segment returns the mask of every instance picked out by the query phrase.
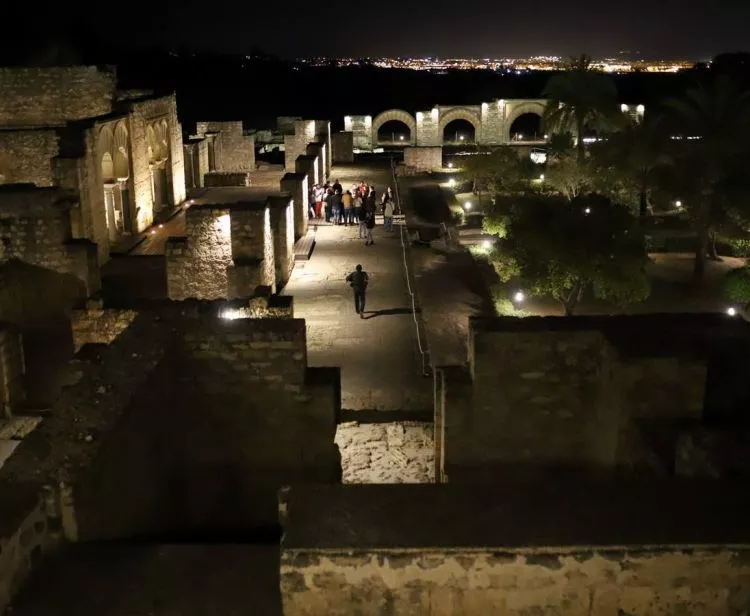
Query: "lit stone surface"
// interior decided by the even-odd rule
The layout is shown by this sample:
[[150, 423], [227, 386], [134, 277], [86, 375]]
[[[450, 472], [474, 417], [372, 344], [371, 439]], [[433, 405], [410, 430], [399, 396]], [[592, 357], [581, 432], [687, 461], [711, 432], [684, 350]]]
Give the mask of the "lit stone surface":
[[434, 445], [431, 424], [415, 422], [400, 422], [377, 424], [360, 424], [356, 422], [348, 422], [338, 425], [335, 441], [341, 452], [344, 483], [429, 483], [434, 481]]

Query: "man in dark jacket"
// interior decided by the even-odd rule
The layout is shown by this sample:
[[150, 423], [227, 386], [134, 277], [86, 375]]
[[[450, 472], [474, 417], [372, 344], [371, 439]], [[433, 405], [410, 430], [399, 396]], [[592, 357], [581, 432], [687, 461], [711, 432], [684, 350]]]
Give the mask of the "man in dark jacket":
[[360, 315], [360, 318], [364, 318], [364, 313], [366, 294], [366, 290], [369, 280], [368, 274], [363, 270], [362, 265], [358, 264], [355, 270], [346, 277], [346, 281], [349, 282], [353, 290], [355, 307], [355, 311]]

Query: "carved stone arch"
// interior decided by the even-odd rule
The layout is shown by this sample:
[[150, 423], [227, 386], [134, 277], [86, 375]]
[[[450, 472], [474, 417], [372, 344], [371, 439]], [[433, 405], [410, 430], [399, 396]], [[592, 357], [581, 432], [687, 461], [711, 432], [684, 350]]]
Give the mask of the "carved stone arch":
[[442, 142], [445, 129], [448, 124], [456, 120], [464, 120], [470, 123], [474, 127], [475, 133], [475, 141], [479, 141], [481, 134], [481, 119], [477, 113], [467, 108], [462, 107], [458, 107], [448, 110], [445, 114], [441, 114], [438, 126], [438, 132], [439, 138]]
[[111, 183], [115, 179], [114, 164], [113, 158], [109, 151], [102, 152], [101, 163], [101, 168], [102, 180], [106, 183]]
[[127, 127], [122, 120], [115, 126], [114, 135], [114, 140], [113, 157], [115, 177], [122, 180], [128, 178], [130, 173], [129, 168], [129, 137]]
[[546, 107], [546, 102], [538, 101], [528, 101], [513, 107], [505, 122], [505, 137], [507, 141], [511, 140], [510, 130], [513, 122], [521, 116], [529, 113], [537, 115], [542, 119], [544, 118], [544, 114]]
[[378, 131], [382, 125], [389, 121], [399, 121], [404, 123], [410, 130], [410, 137], [408, 143], [412, 144], [416, 142], [416, 133], [417, 129], [415, 117], [403, 110], [397, 109], [390, 109], [381, 113], [373, 119], [372, 126], [372, 144], [378, 144]]
[[147, 146], [149, 162], [153, 164], [162, 160], [163, 158], [159, 141], [154, 126], [149, 124], [146, 131], [147, 135]]
[[114, 148], [114, 136], [112, 128], [110, 125], [105, 125], [100, 128], [98, 139], [98, 144], [99, 154], [102, 155], [107, 152], [111, 158]]

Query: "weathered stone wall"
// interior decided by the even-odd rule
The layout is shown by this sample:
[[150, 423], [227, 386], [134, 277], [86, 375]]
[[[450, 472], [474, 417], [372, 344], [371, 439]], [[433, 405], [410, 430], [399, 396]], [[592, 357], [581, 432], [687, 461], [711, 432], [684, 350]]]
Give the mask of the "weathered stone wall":
[[232, 261], [232, 251], [230, 214], [229, 209], [217, 209], [195, 206], [186, 211], [186, 238], [170, 238], [166, 245], [167, 283], [168, 297], [173, 300], [198, 299], [221, 299], [227, 297], [229, 280], [227, 269]]
[[416, 142], [417, 146], [427, 147], [432, 146], [439, 146], [442, 142], [442, 136], [439, 130], [439, 109], [436, 107], [429, 111], [418, 111], [416, 114]]
[[747, 481], [750, 477], [750, 432], [745, 428], [713, 428], [700, 428], [685, 431], [678, 436], [675, 451], [675, 474], [681, 477], [720, 479], [741, 479]]
[[316, 141], [323, 143], [324, 147], [324, 162], [325, 176], [329, 177], [331, 172], [332, 160], [332, 147], [331, 124], [329, 120], [315, 120], [315, 129], [314, 127]]
[[23, 380], [24, 362], [21, 335], [16, 329], [9, 325], [0, 323], [0, 419], [10, 417], [24, 401], [25, 395]]
[[219, 132], [217, 140], [221, 158], [217, 161], [217, 171], [226, 172], [251, 172], [255, 170], [255, 136], [243, 134], [243, 126], [241, 121], [233, 122], [198, 122], [196, 130], [197, 134], [202, 136], [209, 132]]
[[353, 133], [353, 149], [368, 151], [373, 148], [372, 139], [372, 116], [369, 115], [365, 116], [345, 116], [345, 131]]
[[750, 495], [744, 486], [729, 482], [615, 482], [557, 481], [532, 483], [516, 478], [506, 482], [472, 486], [421, 485], [295, 486], [280, 493], [279, 511], [284, 531], [281, 546], [281, 585], [284, 615], [407, 614], [421, 615], [530, 614], [598, 615], [643, 614], [740, 614], [750, 608], [750, 537], [745, 520], [750, 511]]
[[273, 231], [270, 210], [268, 204], [247, 205], [233, 208], [231, 212], [231, 225], [233, 266], [229, 270], [229, 297], [247, 297], [254, 294], [257, 287], [268, 287], [273, 291], [276, 287], [276, 272]]
[[80, 166], [82, 173], [78, 176], [81, 214], [87, 233], [85, 237], [96, 244], [99, 262], [103, 264], [109, 260], [110, 237], [104, 198], [102, 170], [99, 147], [97, 147], [96, 128], [89, 128], [82, 132], [81, 136], [84, 153], [81, 159]]
[[620, 412], [613, 371], [614, 351], [599, 332], [501, 332], [476, 328], [470, 332], [469, 365], [472, 379], [468, 389], [458, 384], [449, 386], [445, 394], [445, 470], [450, 481], [478, 480], [496, 473], [547, 470], [553, 472], [612, 469], [615, 465]]
[[294, 135], [284, 135], [285, 155], [285, 169], [291, 172], [295, 167], [298, 156], [306, 154], [307, 144], [316, 141], [316, 124], [314, 120], [295, 120], [294, 125]]
[[294, 204], [291, 198], [281, 197], [271, 200], [271, 228], [274, 241], [274, 255], [276, 283], [276, 288], [281, 288], [288, 280], [294, 265]]
[[34, 487], [4, 484], [0, 484], [0, 498], [2, 502], [0, 509], [0, 612], [4, 612], [11, 602], [14, 595], [47, 553], [53, 552], [59, 544], [59, 520], [48, 515], [48, 507]]
[[321, 184], [321, 178], [318, 164], [318, 160], [316, 156], [308, 155], [302, 155], [296, 158], [295, 171], [298, 174], [302, 174], [307, 175], [309, 184]]
[[418, 616], [496, 614], [519, 615], [539, 614], [616, 616], [620, 614], [741, 614], [750, 607], [750, 596], [746, 582], [750, 573], [750, 549], [729, 549], [629, 551], [614, 547], [592, 552], [586, 550], [566, 552], [556, 550], [522, 551], [417, 551], [383, 550], [376, 553], [357, 551], [306, 552], [284, 551], [282, 555], [282, 596], [285, 616], [336, 616], [356, 613], [371, 614], [392, 613]]
[[327, 179], [325, 143], [320, 142], [308, 144], [306, 151], [307, 156], [313, 156], [315, 159], [314, 167], [318, 170], [318, 181], [323, 184]]
[[31, 183], [41, 187], [47, 187], [55, 184], [54, 159], [58, 154], [59, 148], [59, 137], [56, 131], [52, 129], [36, 130], [0, 130], [0, 184], [23, 183]]
[[434, 171], [442, 169], [442, 147], [406, 147], [404, 150], [404, 164], [408, 167], [413, 167], [419, 171]]
[[137, 316], [137, 311], [125, 309], [104, 309], [100, 301], [89, 301], [85, 309], [74, 311], [71, 320], [74, 343], [76, 351], [87, 344], [111, 344], [130, 326]]
[[70, 220], [70, 210], [75, 202], [70, 194], [56, 189], [37, 189], [10, 186], [0, 192], [0, 262], [15, 259], [60, 273], [76, 275], [92, 293], [100, 288], [100, 283], [95, 244], [73, 241]]
[[342, 131], [332, 135], [332, 162], [349, 164], [354, 162], [354, 155], [353, 151], [354, 145], [354, 134], [350, 131]]
[[280, 188], [282, 192], [288, 192], [292, 197], [294, 205], [294, 210], [293, 214], [294, 222], [294, 230], [295, 240], [307, 234], [308, 224], [309, 192], [310, 188], [307, 175], [300, 173], [286, 173], [280, 181]]
[[116, 87], [116, 76], [114, 71], [99, 71], [96, 67], [77, 66], [71, 67], [19, 68], [0, 68], [0, 126], [48, 126], [61, 125], [70, 121], [104, 115], [111, 111]]

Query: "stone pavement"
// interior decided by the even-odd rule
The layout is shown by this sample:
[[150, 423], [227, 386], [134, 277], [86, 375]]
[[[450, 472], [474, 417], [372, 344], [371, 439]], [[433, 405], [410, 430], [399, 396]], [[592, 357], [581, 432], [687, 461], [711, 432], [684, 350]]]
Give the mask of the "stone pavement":
[[[282, 292], [294, 297], [295, 316], [307, 320], [308, 363], [312, 366], [340, 366], [342, 379], [342, 409], [352, 411], [419, 411], [432, 412], [432, 380], [423, 376], [422, 359], [417, 342], [417, 328], [406, 283], [403, 252], [398, 229], [387, 233], [380, 225], [374, 230], [375, 246], [367, 247], [357, 237], [357, 227], [319, 226], [316, 232], [316, 244], [310, 261], [296, 263], [290, 280]], [[331, 178], [339, 178], [345, 189], [361, 178], [382, 189], [391, 182], [388, 168], [334, 168]], [[344, 277], [360, 263], [370, 276], [365, 319], [360, 319], [354, 310], [353, 295]]]

